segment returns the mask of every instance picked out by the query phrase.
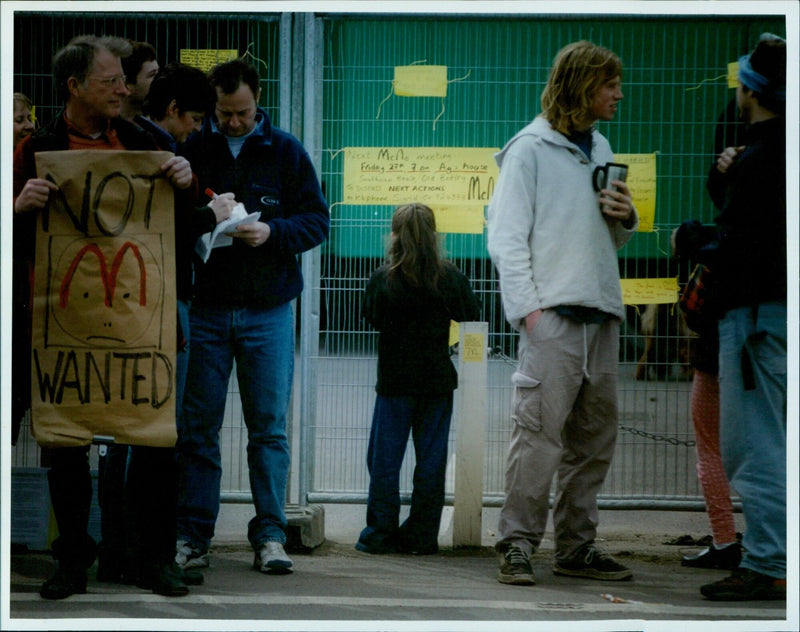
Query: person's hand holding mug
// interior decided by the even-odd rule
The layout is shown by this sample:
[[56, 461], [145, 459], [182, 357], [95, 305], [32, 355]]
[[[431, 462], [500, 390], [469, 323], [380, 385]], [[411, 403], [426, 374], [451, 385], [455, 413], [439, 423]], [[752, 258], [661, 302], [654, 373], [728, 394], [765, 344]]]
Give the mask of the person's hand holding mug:
[[628, 172], [628, 165], [620, 163], [606, 163], [605, 165], [596, 167], [592, 175], [594, 189], [602, 194], [599, 200], [603, 214], [610, 218], [619, 220], [624, 223], [629, 221], [633, 212], [632, 198], [631, 193], [626, 183]]

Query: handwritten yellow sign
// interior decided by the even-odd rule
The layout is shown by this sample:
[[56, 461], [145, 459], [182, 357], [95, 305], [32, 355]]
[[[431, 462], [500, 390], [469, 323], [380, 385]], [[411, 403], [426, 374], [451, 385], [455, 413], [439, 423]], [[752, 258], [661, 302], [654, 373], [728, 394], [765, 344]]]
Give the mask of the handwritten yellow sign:
[[216, 65], [239, 57], [238, 50], [234, 49], [180, 49], [179, 61], [184, 64], [195, 67], [206, 72]]
[[447, 67], [432, 65], [411, 65], [409, 66], [397, 66], [394, 70], [394, 92], [397, 96], [410, 97], [447, 97]]
[[465, 362], [482, 362], [485, 346], [483, 334], [477, 333], [464, 334], [464, 347], [461, 351]]
[[436, 221], [437, 232], [449, 233], [479, 234], [483, 233], [485, 225], [484, 210], [483, 206], [470, 207], [466, 206], [433, 206], [432, 208]]
[[621, 279], [623, 303], [627, 305], [670, 304], [677, 302], [679, 286], [676, 278], [668, 278], [636, 279]]
[[629, 165], [627, 183], [632, 195], [633, 202], [639, 214], [640, 222], [638, 232], [652, 232], [654, 227], [656, 192], [656, 154], [615, 154], [615, 161]]
[[730, 62], [727, 67], [727, 80], [728, 88], [737, 88], [739, 84], [738, 77], [738, 72], [739, 66], [738, 62]]
[[348, 204], [373, 204], [396, 205], [418, 201], [433, 206], [484, 206], [489, 203], [498, 175], [498, 168], [493, 157], [498, 148], [422, 147], [352, 147], [344, 149], [344, 188], [343, 203]]

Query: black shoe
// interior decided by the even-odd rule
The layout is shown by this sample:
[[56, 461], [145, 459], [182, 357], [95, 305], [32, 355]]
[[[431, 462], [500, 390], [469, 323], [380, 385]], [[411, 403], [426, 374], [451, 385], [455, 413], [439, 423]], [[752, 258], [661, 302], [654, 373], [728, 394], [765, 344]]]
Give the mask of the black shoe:
[[632, 578], [632, 572], [626, 567], [615, 561], [611, 556], [597, 548], [592, 542], [580, 548], [574, 557], [569, 560], [557, 560], [553, 567], [553, 573], [559, 575], [616, 581], [626, 580]]
[[134, 570], [131, 566], [123, 563], [116, 563], [108, 561], [104, 561], [101, 557], [98, 561], [96, 576], [96, 581], [104, 583], [116, 583], [126, 585], [137, 585], [140, 581], [141, 574], [138, 570]]
[[508, 550], [502, 557], [497, 579], [501, 583], [516, 585], [531, 585], [535, 584], [535, 579], [528, 555], [519, 546], [511, 546]]
[[407, 537], [402, 534], [398, 537], [396, 545], [397, 552], [406, 554], [419, 555], [431, 555], [438, 554], [439, 550], [438, 544], [435, 539], [426, 541], [422, 541], [419, 539]]
[[400, 552], [398, 540], [396, 534], [385, 535], [381, 536], [377, 534], [373, 534], [365, 541], [360, 538], [355, 545], [355, 549], [361, 552], [372, 554], [395, 554]]
[[716, 549], [713, 545], [706, 548], [696, 555], [683, 556], [681, 562], [682, 566], [700, 568], [713, 568], [731, 570], [737, 569], [741, 561], [741, 547], [737, 542], [720, 549]]
[[438, 544], [434, 543], [432, 544], [423, 545], [415, 544], [404, 544], [399, 547], [398, 552], [408, 554], [421, 556], [438, 554], [439, 550]]
[[44, 583], [40, 590], [40, 596], [46, 599], [63, 599], [74, 594], [86, 594], [87, 578], [86, 570], [79, 566], [59, 564], [59, 565], [54, 575]]
[[721, 601], [774, 600], [786, 600], [786, 579], [775, 578], [746, 568], [738, 568], [727, 578], [701, 587], [700, 591], [707, 599]]
[[123, 574], [122, 569], [107, 563], [99, 563], [97, 568], [96, 579], [98, 582], [105, 583], [122, 583]]
[[181, 569], [184, 583], [188, 586], [198, 586], [204, 584], [204, 575], [200, 572], [196, 570]]
[[[183, 569], [178, 566], [181, 572], [181, 577], [184, 583], [188, 586], [196, 586], [203, 585], [204, 581], [204, 575], [200, 572], [196, 570], [191, 570]], [[151, 590], [154, 584], [153, 573], [147, 578], [138, 577], [135, 581], [123, 582], [126, 583], [136, 585], [140, 588]]]
[[[149, 577], [143, 577], [137, 586], [144, 589], [149, 590], [156, 594], [172, 597], [183, 596], [189, 594], [189, 589], [185, 580], [185, 572], [173, 561], [156, 566], [151, 572]], [[201, 579], [200, 583], [202, 583], [202, 575], [200, 574]]]

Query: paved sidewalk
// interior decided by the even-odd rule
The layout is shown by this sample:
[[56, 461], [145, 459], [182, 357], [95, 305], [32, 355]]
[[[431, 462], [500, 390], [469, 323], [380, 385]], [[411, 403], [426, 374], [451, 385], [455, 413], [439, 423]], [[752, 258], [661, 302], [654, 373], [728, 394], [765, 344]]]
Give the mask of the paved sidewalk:
[[533, 561], [538, 585], [530, 587], [507, 586], [496, 582], [497, 563], [492, 548], [497, 509], [484, 509], [484, 547], [473, 549], [451, 549], [450, 508], [446, 508], [439, 540], [443, 550], [438, 555], [421, 557], [402, 555], [373, 556], [355, 551], [353, 545], [364, 520], [365, 506], [325, 505], [326, 543], [311, 552], [292, 552], [296, 572], [283, 576], [267, 576], [251, 570], [252, 554], [243, 538], [252, 509], [247, 505], [224, 505], [204, 586], [194, 587], [186, 598], [164, 598], [133, 587], [96, 583], [91, 570], [88, 593], [52, 603], [38, 597], [38, 588], [54, 567], [46, 553], [12, 555], [9, 629], [225, 630], [497, 630], [532, 629], [530, 622], [552, 622], [548, 628], [537, 625], [536, 630], [709, 630], [709, 622], [716, 621], [712, 630], [797, 630], [797, 603], [790, 600], [790, 622], [783, 602], [720, 603], [707, 601], [698, 592], [699, 586], [725, 576], [725, 572], [683, 568], [679, 557], [691, 549], [664, 543], [686, 534], [698, 539], [708, 532], [706, 515], [699, 512], [601, 511], [600, 544], [635, 572], [632, 582], [600, 582], [552, 575], [552, 542], [546, 539]]

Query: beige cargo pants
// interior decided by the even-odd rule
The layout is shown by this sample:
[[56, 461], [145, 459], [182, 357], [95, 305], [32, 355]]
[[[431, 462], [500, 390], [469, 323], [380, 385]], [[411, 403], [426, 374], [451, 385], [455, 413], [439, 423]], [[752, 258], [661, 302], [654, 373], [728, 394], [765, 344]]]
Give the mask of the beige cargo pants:
[[523, 330], [520, 336], [519, 365], [512, 377], [515, 390], [512, 412], [513, 427], [505, 475], [505, 499], [499, 520], [497, 550], [501, 552], [516, 544], [530, 556], [539, 547], [547, 525], [551, 487], [556, 474], [553, 514], [556, 559], [570, 559], [579, 547], [594, 540], [598, 522], [597, 495], [603, 485], [614, 451], [617, 429], [617, 387], [619, 332], [619, 320], [613, 320], [600, 324], [583, 324], [546, 309], [530, 334]]

